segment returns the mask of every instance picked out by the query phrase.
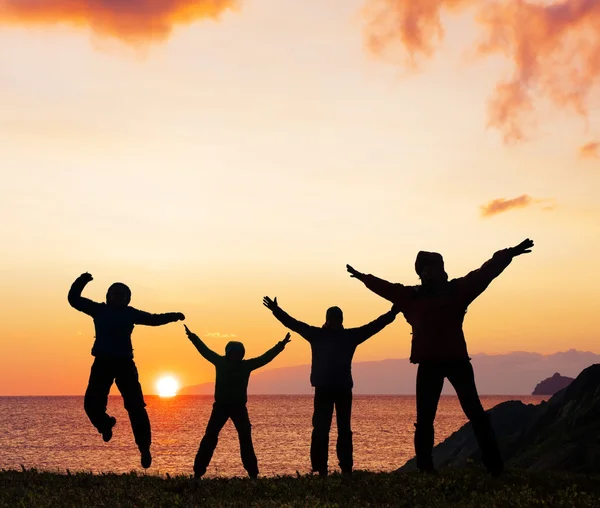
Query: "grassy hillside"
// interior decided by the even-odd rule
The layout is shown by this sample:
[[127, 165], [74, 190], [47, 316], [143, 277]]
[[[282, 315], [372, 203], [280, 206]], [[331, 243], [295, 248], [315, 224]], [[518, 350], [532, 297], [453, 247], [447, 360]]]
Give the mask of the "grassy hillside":
[[442, 507], [467, 507], [480, 508], [540, 506], [585, 508], [600, 506], [600, 480], [598, 476], [510, 471], [502, 478], [494, 480], [478, 469], [446, 470], [437, 477], [423, 476], [416, 473], [377, 473], [359, 472], [350, 480], [334, 475], [324, 479], [311, 476], [256, 479], [205, 479], [198, 483], [187, 477], [164, 478], [155, 476], [106, 474], [96, 475], [81, 473], [68, 475], [30, 471], [0, 471], [0, 507], [143, 507], [250, 506], [271, 507], [288, 506], [321, 507], [347, 506]]

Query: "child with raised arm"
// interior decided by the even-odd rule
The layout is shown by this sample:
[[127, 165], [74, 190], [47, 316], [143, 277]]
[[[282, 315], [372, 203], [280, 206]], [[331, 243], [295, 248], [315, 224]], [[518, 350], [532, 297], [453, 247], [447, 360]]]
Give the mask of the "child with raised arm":
[[256, 358], [244, 360], [245, 350], [244, 346], [241, 342], [231, 341], [226, 345], [224, 356], [218, 354], [210, 349], [197, 335], [193, 333], [184, 325], [187, 336], [202, 356], [216, 367], [215, 399], [212, 412], [194, 462], [194, 477], [199, 480], [205, 473], [218, 442], [218, 435], [230, 417], [238, 433], [242, 463], [250, 478], [256, 478], [259, 473], [257, 461], [253, 446], [251, 432], [251, 425], [246, 405], [247, 401], [247, 389], [250, 375], [252, 371], [264, 366], [270, 362], [283, 351], [285, 347], [290, 341], [290, 333], [286, 335], [284, 339], [262, 355]]
[[434, 441], [434, 421], [445, 378], [453, 385], [463, 410], [470, 422], [482, 453], [482, 462], [494, 477], [502, 473], [504, 465], [488, 415], [483, 409], [476, 388], [474, 374], [468, 353], [463, 331], [463, 321], [468, 307], [511, 262], [514, 257], [531, 252], [534, 242], [527, 239], [517, 246], [501, 250], [479, 268], [460, 278], [449, 280], [444, 268], [443, 258], [439, 253], [422, 251], [417, 254], [415, 269], [421, 281], [421, 285], [409, 286], [389, 282], [371, 275], [363, 274], [347, 264], [347, 269], [351, 276], [363, 282], [369, 290], [397, 305], [412, 328], [412, 341], [410, 361], [418, 365], [416, 389], [417, 418], [414, 442], [417, 466], [422, 472], [435, 472], [432, 456]]
[[328, 476], [328, 456], [329, 434], [335, 406], [338, 434], [336, 449], [340, 467], [344, 475], [351, 475], [353, 470], [353, 448], [351, 424], [352, 392], [353, 382], [351, 371], [352, 360], [356, 349], [359, 345], [393, 322], [399, 310], [395, 307], [375, 320], [361, 327], [348, 329], [343, 327], [343, 313], [339, 307], [332, 307], [327, 310], [325, 324], [321, 327], [310, 326], [293, 318], [280, 308], [276, 299], [264, 297], [263, 303], [282, 324], [308, 341], [311, 347], [312, 358], [310, 381], [315, 390], [314, 400], [313, 427], [310, 454], [312, 470], [322, 476]]
[[91, 422], [106, 442], [111, 440], [116, 419], [106, 413], [108, 396], [114, 381], [123, 398], [125, 408], [128, 413], [135, 441], [141, 454], [141, 466], [148, 469], [151, 465], [152, 457], [150, 452], [151, 438], [151, 428], [136, 367], [133, 358], [131, 335], [135, 325], [158, 326], [185, 319], [182, 313], [153, 314], [130, 307], [131, 291], [124, 283], [115, 283], [110, 286], [106, 295], [106, 303], [99, 303], [81, 296], [83, 289], [93, 278], [91, 274], [85, 272], [74, 281], [68, 294], [68, 301], [73, 308], [92, 317], [95, 328], [95, 341], [91, 353], [95, 357], [84, 399], [84, 409]]

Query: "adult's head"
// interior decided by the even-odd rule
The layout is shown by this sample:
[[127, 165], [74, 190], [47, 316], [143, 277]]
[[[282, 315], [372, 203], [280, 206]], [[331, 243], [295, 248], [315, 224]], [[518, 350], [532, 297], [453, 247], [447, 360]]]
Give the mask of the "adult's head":
[[131, 298], [131, 291], [128, 286], [120, 282], [116, 282], [110, 286], [107, 292], [106, 297], [106, 302], [108, 305], [119, 306], [126, 306], [130, 304]]
[[326, 321], [324, 326], [334, 330], [343, 328], [343, 312], [339, 307], [335, 306], [329, 308], [326, 313]]
[[426, 284], [444, 282], [448, 281], [448, 276], [445, 271], [443, 258], [441, 254], [434, 252], [420, 251], [416, 257], [415, 266], [416, 272], [421, 280], [422, 284]]
[[228, 359], [234, 361], [240, 361], [244, 359], [245, 353], [245, 349], [244, 345], [240, 342], [236, 341], [231, 341], [226, 344], [225, 350], [225, 354]]

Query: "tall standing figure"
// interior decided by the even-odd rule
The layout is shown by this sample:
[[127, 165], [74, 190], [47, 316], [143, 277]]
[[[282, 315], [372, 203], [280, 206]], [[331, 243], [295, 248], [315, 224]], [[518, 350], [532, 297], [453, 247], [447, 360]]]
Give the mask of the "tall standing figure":
[[185, 326], [186, 334], [199, 353], [216, 367], [215, 400], [205, 433], [196, 456], [194, 466], [194, 475], [197, 480], [205, 474], [218, 442], [218, 435], [230, 417], [238, 433], [242, 463], [248, 474], [252, 478], [256, 478], [259, 473], [258, 464], [253, 445], [251, 433], [251, 425], [247, 408], [247, 388], [251, 372], [266, 365], [284, 350], [285, 346], [290, 342], [290, 333], [272, 348], [259, 357], [251, 359], [244, 360], [245, 348], [241, 342], [231, 341], [225, 346], [225, 355], [222, 356], [213, 351], [195, 334]]
[[106, 442], [111, 440], [116, 419], [106, 413], [108, 396], [114, 381], [123, 398], [125, 408], [128, 413], [135, 441], [141, 454], [141, 463], [144, 468], [151, 467], [152, 457], [150, 452], [151, 438], [151, 428], [136, 366], [134, 362], [131, 335], [135, 325], [158, 326], [185, 319], [182, 313], [153, 314], [130, 307], [131, 291], [124, 283], [115, 283], [110, 286], [106, 295], [106, 303], [99, 303], [81, 296], [83, 289], [93, 278], [91, 274], [85, 272], [74, 281], [68, 294], [68, 301], [72, 307], [92, 317], [95, 328], [95, 341], [91, 352], [95, 358], [91, 371], [89, 381], [84, 400], [84, 408], [91, 422]]
[[411, 362], [418, 365], [416, 388], [417, 419], [414, 443], [418, 469], [425, 472], [435, 472], [432, 456], [434, 441], [434, 421], [445, 378], [449, 380], [455, 389], [462, 408], [470, 422], [482, 453], [482, 461], [490, 473], [495, 476], [502, 473], [504, 465], [488, 415], [483, 409], [476, 388], [473, 369], [468, 354], [463, 331], [463, 322], [467, 308], [510, 263], [514, 257], [531, 252], [534, 243], [527, 239], [515, 247], [501, 250], [479, 268], [462, 277], [449, 281], [445, 271], [443, 258], [439, 253], [420, 251], [416, 258], [415, 269], [422, 283], [417, 286], [406, 286], [396, 283], [391, 283], [371, 275], [363, 274], [347, 264], [347, 269], [351, 275], [364, 283], [370, 290], [397, 305], [412, 328]]
[[371, 337], [393, 322], [399, 310], [394, 308], [372, 322], [361, 327], [349, 329], [344, 328], [342, 310], [338, 307], [332, 307], [327, 310], [325, 324], [321, 327], [310, 326], [293, 318], [279, 307], [276, 299], [264, 297], [263, 303], [282, 324], [308, 341], [311, 347], [312, 357], [310, 382], [315, 389], [313, 421], [313, 428], [310, 453], [312, 470], [322, 476], [328, 475], [328, 457], [329, 435], [335, 406], [338, 434], [336, 450], [342, 474], [351, 474], [353, 467], [353, 450], [351, 418], [353, 380], [351, 373], [352, 360], [357, 346]]

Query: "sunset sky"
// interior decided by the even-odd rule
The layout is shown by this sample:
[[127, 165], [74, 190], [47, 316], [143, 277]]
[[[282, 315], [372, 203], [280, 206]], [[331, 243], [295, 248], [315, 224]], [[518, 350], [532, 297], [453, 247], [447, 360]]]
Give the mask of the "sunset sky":
[[[227, 1], [165, 1], [165, 12], [146, 12], [142, 0], [131, 1], [137, 11], [98, 10], [105, 1], [75, 3], [95, 5], [79, 12], [65, 10], [66, 0], [28, 1], [0, 0], [0, 210], [3, 216], [1, 244], [0, 395], [83, 394], [92, 362], [93, 326], [91, 319], [69, 307], [66, 297], [71, 282], [85, 270], [95, 276], [83, 295], [101, 302], [110, 283], [122, 280], [133, 289], [132, 305], [151, 312], [183, 311], [188, 326], [220, 353], [231, 335], [245, 343], [248, 356], [258, 355], [284, 337], [286, 331], [261, 304], [263, 295], [277, 296], [281, 307], [297, 318], [319, 326], [329, 305], [343, 307], [346, 327], [361, 325], [388, 310], [390, 306], [347, 275], [345, 264], [393, 281], [415, 284], [414, 257], [420, 249], [442, 252], [450, 277], [461, 276], [482, 264], [497, 250], [533, 238], [534, 253], [518, 258], [469, 309], [465, 327], [470, 353], [500, 353], [517, 350], [550, 353], [574, 348], [600, 353], [600, 46], [598, 1], [536, 2], [519, 14], [512, 0], [487, 3], [472, 1], [420, 1], [421, 11], [410, 0], [367, 0], [321, 1], [245, 0], [230, 10]], [[157, 377], [171, 373], [184, 386], [213, 380], [215, 370], [192, 348], [180, 322], [159, 328], [135, 328], [135, 356], [145, 392], [154, 394]], [[354, 361], [409, 357], [411, 331], [400, 315], [394, 324], [359, 348]], [[290, 345], [268, 368], [309, 363], [311, 349], [295, 334]], [[439, 12], [444, 36], [434, 37]]]

